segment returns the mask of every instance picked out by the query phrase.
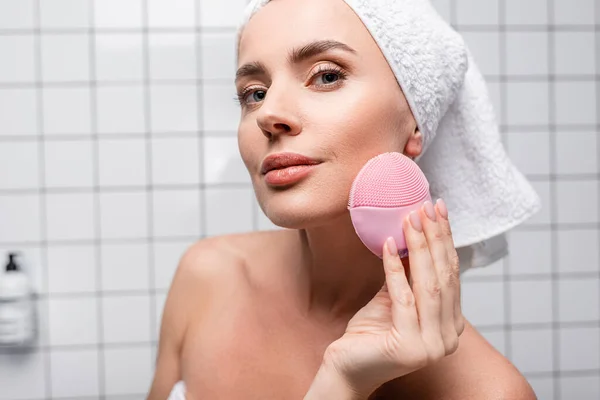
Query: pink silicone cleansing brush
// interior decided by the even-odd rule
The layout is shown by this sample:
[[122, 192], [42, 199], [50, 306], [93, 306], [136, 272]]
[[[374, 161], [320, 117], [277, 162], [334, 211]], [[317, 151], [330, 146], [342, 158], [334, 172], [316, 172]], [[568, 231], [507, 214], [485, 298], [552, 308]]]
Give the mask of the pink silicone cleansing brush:
[[431, 200], [428, 181], [422, 171], [414, 161], [400, 153], [391, 152], [381, 154], [369, 160], [358, 173], [352, 185], [349, 198], [348, 207], [353, 225], [358, 236], [368, 249], [381, 258], [385, 241], [390, 236], [394, 237], [401, 257], [405, 257], [408, 253], [401, 222], [411, 211], [416, 210], [427, 200]]

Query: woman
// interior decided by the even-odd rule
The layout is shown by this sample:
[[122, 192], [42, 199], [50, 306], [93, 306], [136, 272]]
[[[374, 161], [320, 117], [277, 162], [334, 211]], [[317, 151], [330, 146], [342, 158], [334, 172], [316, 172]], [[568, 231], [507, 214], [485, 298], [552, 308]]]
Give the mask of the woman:
[[[240, 32], [236, 83], [242, 114], [238, 132], [240, 153], [249, 172], [259, 204], [269, 219], [286, 230], [221, 236], [199, 241], [184, 254], [172, 283], [164, 309], [155, 377], [147, 399], [166, 400], [175, 384], [189, 399], [535, 399], [534, 393], [522, 375], [465, 320], [460, 310], [459, 263], [472, 263], [473, 258], [457, 257], [454, 211], [460, 216], [456, 201], [429, 203], [401, 223], [409, 246], [409, 259], [399, 259], [393, 241], [386, 244], [383, 262], [362, 245], [353, 228], [347, 208], [348, 194], [353, 178], [370, 157], [393, 150], [424, 163], [423, 153], [436, 154], [430, 131], [444, 132], [443, 112], [438, 113], [439, 130], [415, 118], [419, 105], [411, 95], [412, 106], [399, 83], [399, 73], [364, 24], [369, 12], [360, 17], [346, 0], [264, 0], [250, 2], [248, 20]], [[471, 244], [463, 218], [455, 218], [461, 245]], [[386, 7], [416, 5], [418, 0], [372, 1]], [[507, 230], [507, 224], [487, 230], [480, 238], [490, 238]], [[304, 165], [264, 174], [269, 170], [299, 163]], [[431, 172], [432, 188], [440, 187]]]

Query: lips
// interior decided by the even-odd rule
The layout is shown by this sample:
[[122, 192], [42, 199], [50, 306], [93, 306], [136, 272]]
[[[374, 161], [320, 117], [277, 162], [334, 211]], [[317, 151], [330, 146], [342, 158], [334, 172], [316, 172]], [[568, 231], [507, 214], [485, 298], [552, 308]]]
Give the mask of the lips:
[[320, 161], [311, 158], [300, 154], [294, 153], [277, 153], [269, 156], [265, 158], [261, 166], [261, 172], [263, 175], [273, 170], [283, 169], [295, 166], [308, 166], [315, 165], [320, 163]]

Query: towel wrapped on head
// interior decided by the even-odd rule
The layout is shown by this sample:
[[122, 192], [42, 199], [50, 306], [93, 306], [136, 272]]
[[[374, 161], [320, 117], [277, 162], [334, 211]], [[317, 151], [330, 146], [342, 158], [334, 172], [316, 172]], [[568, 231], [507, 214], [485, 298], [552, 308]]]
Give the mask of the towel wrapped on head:
[[[345, 2], [357, 15], [376, 42], [391, 68], [409, 104], [423, 137], [423, 151], [415, 160], [429, 180], [432, 199], [443, 198], [449, 210], [454, 240], [460, 258], [461, 270], [490, 264], [509, 254], [505, 233], [525, 221], [541, 209], [541, 201], [529, 182], [510, 160], [504, 149], [490, 97], [484, 79], [463, 39], [437, 12], [429, 0], [339, 0]], [[269, 0], [250, 0], [238, 29], [238, 44], [245, 25]]]

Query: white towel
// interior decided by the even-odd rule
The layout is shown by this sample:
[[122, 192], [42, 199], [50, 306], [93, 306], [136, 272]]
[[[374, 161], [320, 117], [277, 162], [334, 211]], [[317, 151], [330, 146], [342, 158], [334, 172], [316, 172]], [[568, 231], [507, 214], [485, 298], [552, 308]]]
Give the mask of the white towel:
[[[429, 0], [344, 0], [356, 13], [377, 43], [395, 75], [404, 93], [423, 136], [423, 152], [415, 160], [429, 181], [432, 198], [443, 198], [449, 210], [455, 245], [459, 251], [461, 270], [493, 263], [509, 252], [505, 233], [529, 218], [541, 209], [540, 198], [527, 180], [511, 161], [503, 148], [493, 108], [485, 82], [463, 39], [437, 12]], [[237, 43], [245, 25], [269, 0], [250, 0], [238, 29]]]
[[185, 383], [182, 381], [178, 381], [174, 386], [167, 400], [186, 400], [185, 393], [186, 395], [186, 390]]

